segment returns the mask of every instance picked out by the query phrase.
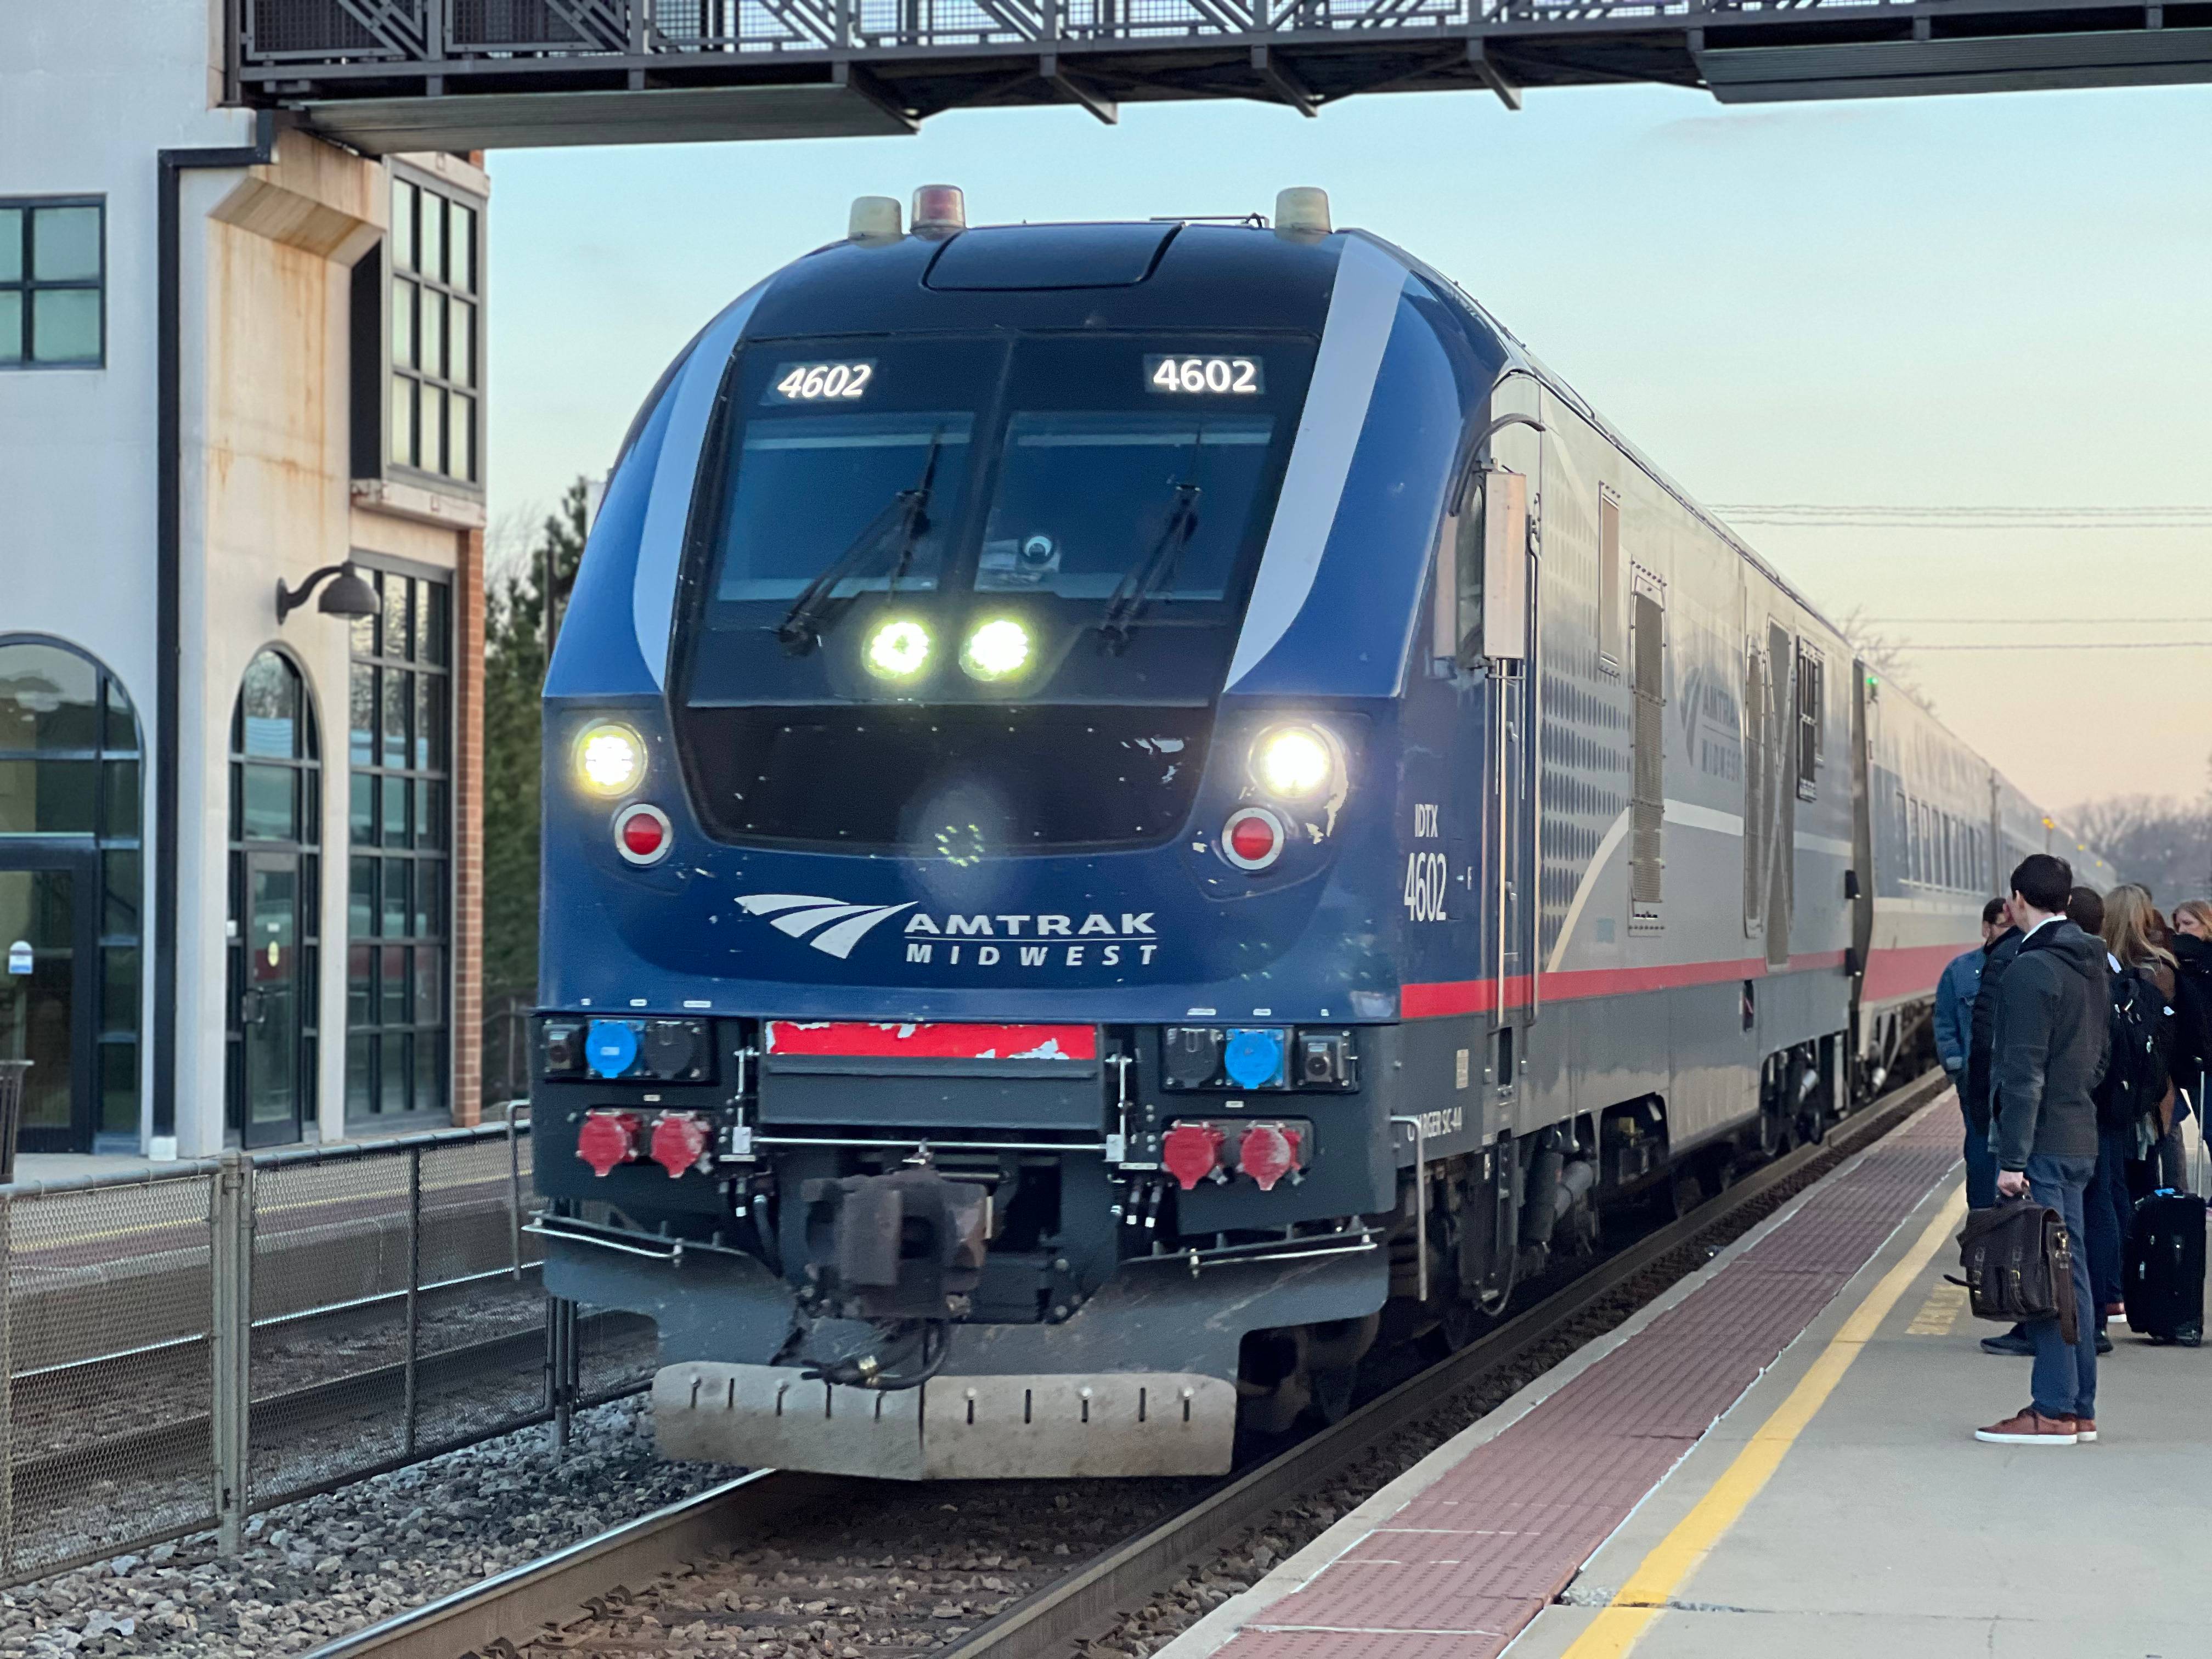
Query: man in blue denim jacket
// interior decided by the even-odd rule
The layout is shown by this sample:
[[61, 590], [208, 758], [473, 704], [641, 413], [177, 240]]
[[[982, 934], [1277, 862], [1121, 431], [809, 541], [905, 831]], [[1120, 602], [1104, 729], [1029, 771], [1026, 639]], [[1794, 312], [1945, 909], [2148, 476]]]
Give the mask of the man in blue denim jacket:
[[1977, 1130], [1975, 1103], [1969, 1097], [1968, 1063], [1971, 1052], [1974, 1008], [1987, 953], [2009, 927], [2007, 901], [1991, 898], [1983, 908], [1981, 926], [1984, 944], [1954, 958], [1943, 971], [1937, 989], [1935, 1015], [1935, 1040], [1940, 1061], [1958, 1092], [1965, 1127], [1967, 1202], [1970, 1207], [1986, 1208], [1994, 1203], [1996, 1161], [1985, 1127]]

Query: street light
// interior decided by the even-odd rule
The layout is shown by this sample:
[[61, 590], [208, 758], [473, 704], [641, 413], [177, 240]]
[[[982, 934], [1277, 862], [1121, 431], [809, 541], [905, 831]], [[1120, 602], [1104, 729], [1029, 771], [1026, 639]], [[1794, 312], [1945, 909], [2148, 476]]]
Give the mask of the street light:
[[318, 587], [329, 581], [316, 608], [322, 614], [349, 618], [377, 616], [381, 607], [374, 588], [343, 562], [317, 569], [296, 589], [289, 588], [280, 577], [277, 586], [276, 614], [280, 627], [289, 612], [303, 605]]

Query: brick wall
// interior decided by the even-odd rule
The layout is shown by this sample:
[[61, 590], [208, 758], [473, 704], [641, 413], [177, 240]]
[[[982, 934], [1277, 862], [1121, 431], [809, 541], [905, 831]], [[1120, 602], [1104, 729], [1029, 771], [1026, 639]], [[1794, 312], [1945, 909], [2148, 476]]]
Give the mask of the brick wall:
[[481, 529], [461, 532], [454, 583], [455, 648], [455, 770], [453, 779], [453, 956], [452, 1024], [453, 1115], [456, 1125], [474, 1125], [482, 1114], [482, 1054], [483, 666], [485, 620], [484, 535]]

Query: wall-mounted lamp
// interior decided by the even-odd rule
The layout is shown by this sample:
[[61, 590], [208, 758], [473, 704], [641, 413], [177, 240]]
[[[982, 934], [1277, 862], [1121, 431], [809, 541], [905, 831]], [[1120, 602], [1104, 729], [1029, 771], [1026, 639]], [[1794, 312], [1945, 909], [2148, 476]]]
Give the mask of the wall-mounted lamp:
[[350, 618], [375, 616], [381, 608], [376, 593], [368, 583], [343, 562], [325, 567], [313, 573], [297, 589], [291, 589], [280, 579], [277, 586], [276, 614], [280, 626], [290, 611], [305, 605], [318, 587], [329, 580], [316, 609], [322, 614]]

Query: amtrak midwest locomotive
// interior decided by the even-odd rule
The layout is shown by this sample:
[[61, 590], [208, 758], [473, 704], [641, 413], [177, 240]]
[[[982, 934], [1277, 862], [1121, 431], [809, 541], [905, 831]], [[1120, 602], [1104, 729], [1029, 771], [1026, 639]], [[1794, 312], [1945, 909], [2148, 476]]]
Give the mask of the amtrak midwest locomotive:
[[1199, 1474], [1227, 1469], [1236, 1431], [1342, 1410], [1361, 1354], [1381, 1337], [1465, 1341], [1546, 1261], [1589, 1247], [1601, 1214], [1814, 1135], [1894, 1066], [2002, 870], [2052, 833], [2043, 816], [1913, 702], [1864, 670], [1844, 638], [1443, 276], [1371, 235], [1332, 230], [1320, 191], [1285, 191], [1274, 220], [966, 228], [957, 191], [929, 187], [903, 233], [896, 202], [863, 198], [848, 237], [775, 274], [708, 325], [647, 399], [611, 476], [547, 684], [541, 1062], [533, 1102], [549, 1289], [658, 1322], [657, 1433], [673, 1456], [898, 1477]]

